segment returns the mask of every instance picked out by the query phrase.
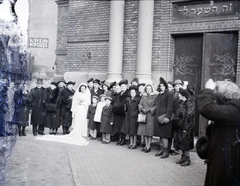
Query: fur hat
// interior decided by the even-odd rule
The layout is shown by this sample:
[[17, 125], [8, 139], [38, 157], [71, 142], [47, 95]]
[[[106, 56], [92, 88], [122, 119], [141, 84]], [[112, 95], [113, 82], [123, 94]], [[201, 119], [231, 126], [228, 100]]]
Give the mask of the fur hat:
[[126, 84], [127, 85], [128, 84], [128, 80], [126, 79], [124, 79], [119, 82], [119, 86], [123, 85], [121, 84]]
[[70, 84], [75, 85], [75, 82], [73, 81], [68, 81], [67, 84], [68, 86]]
[[188, 91], [184, 89], [180, 88], [179, 91], [180, 94], [188, 99], [189, 97], [190, 96]]
[[89, 78], [91, 79], [87, 80], [87, 83], [93, 82], [94, 79], [93, 78]]
[[220, 93], [222, 96], [227, 98], [228, 99], [240, 99], [240, 88], [234, 83], [226, 80], [224, 81], [216, 81], [216, 85], [215, 90], [216, 93]]
[[159, 83], [164, 85], [167, 90], [168, 88], [168, 83], [163, 79], [165, 78], [160, 77], [159, 81], [161, 82]]

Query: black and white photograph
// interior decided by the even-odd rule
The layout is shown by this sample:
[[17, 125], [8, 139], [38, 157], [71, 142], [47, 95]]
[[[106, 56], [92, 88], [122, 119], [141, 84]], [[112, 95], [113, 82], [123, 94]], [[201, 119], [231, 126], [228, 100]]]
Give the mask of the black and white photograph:
[[0, 186], [173, 186], [240, 186], [240, 19], [240, 0], [0, 0]]

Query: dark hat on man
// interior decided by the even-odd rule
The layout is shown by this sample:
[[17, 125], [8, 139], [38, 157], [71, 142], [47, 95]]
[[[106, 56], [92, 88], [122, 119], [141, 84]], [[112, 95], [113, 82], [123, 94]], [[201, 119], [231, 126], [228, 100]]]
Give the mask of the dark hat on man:
[[183, 85], [183, 84], [182, 80], [178, 79], [177, 78], [174, 82], [173, 86], [175, 86], [177, 84]]
[[98, 100], [99, 100], [99, 97], [95, 95], [94, 96], [93, 94], [92, 99], [94, 98]]
[[167, 90], [168, 88], [168, 83], [163, 79], [165, 78], [160, 77], [159, 81], [161, 82], [159, 83], [164, 85]]
[[63, 79], [60, 80], [56, 83], [59, 84], [60, 82], [64, 82], [62, 83], [66, 84], [65, 80]]
[[110, 89], [114, 87], [116, 85], [116, 81], [112, 82], [111, 82], [109, 87]]
[[121, 84], [126, 84], [127, 85], [128, 84], [128, 80], [126, 79], [124, 79], [119, 82], [119, 86], [123, 85]]
[[139, 86], [138, 87], [147, 85], [145, 83], [141, 83], [137, 85]]
[[51, 82], [50, 84], [57, 86], [57, 83], [55, 82]]
[[189, 96], [190, 96], [188, 91], [184, 89], [180, 88], [179, 91], [179, 93], [183, 96], [187, 98], [189, 98]]
[[133, 82], [137, 82], [135, 83], [139, 84], [139, 79], [136, 77], [135, 76], [131, 82], [132, 85]]
[[112, 98], [108, 96], [107, 97], [106, 95], [105, 100], [109, 99], [108, 100], [112, 101]]
[[93, 79], [93, 83], [97, 83], [97, 84], [101, 85], [100, 80], [99, 79], [95, 79], [94, 81]]
[[87, 83], [93, 82], [94, 79], [93, 78], [89, 78], [91, 79], [87, 80]]
[[75, 85], [75, 82], [73, 81], [68, 81], [67, 84], [68, 85], [73, 84], [71, 85]]
[[37, 79], [37, 82], [35, 83], [39, 84], [43, 84], [43, 79]]
[[129, 88], [129, 90], [133, 90], [131, 89], [138, 91], [138, 86], [134, 85], [131, 85]]

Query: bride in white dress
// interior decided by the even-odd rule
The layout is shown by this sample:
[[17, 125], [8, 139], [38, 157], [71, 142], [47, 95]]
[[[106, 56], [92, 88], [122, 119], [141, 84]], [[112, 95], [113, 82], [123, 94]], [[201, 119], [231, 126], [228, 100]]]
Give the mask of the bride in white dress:
[[81, 83], [78, 88], [73, 97], [72, 108], [71, 108], [73, 120], [72, 122], [72, 126], [73, 130], [67, 135], [61, 136], [57, 136], [47, 135], [40, 137], [36, 137], [35, 139], [39, 140], [52, 141], [70, 144], [80, 145], [80, 146], [89, 144], [88, 143], [82, 136], [88, 137], [87, 136], [87, 116], [88, 106], [90, 105], [91, 101], [91, 95], [86, 83]]

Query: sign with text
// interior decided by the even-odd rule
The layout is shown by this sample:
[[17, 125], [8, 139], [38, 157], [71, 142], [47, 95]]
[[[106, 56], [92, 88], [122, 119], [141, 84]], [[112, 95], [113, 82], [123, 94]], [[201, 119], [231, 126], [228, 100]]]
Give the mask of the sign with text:
[[222, 16], [227, 16], [234, 15], [238, 16], [239, 12], [239, 5], [238, 1], [227, 1], [217, 2], [211, 1], [207, 3], [202, 3], [200, 4], [199, 2], [195, 3], [174, 3], [172, 9], [173, 7], [173, 20], [183, 20], [197, 18], [215, 17]]
[[48, 42], [49, 42], [48, 38], [29, 38], [29, 47], [42, 48], [48, 48]]

